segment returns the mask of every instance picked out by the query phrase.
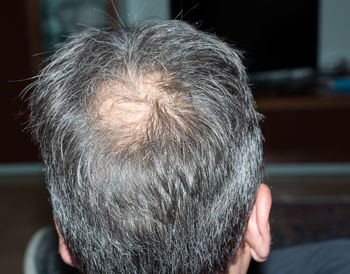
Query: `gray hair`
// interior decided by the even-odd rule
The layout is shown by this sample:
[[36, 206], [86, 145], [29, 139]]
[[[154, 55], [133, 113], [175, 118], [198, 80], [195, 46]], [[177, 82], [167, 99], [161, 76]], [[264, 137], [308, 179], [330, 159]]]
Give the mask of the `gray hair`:
[[211, 273], [215, 271], [226, 271], [241, 243], [262, 176], [262, 138], [259, 126], [260, 115], [255, 111], [255, 104], [248, 86], [245, 71], [238, 52], [214, 36], [200, 31], [181, 21], [166, 21], [151, 25], [112, 32], [90, 29], [73, 37], [59, 49], [39, 76], [29, 99], [31, 130], [40, 147], [46, 168], [46, 179], [56, 220], [76, 265], [85, 273]]

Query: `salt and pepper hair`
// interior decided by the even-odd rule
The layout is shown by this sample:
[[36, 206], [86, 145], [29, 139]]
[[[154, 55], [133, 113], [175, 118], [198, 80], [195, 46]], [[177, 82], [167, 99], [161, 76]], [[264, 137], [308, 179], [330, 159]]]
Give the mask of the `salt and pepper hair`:
[[226, 272], [241, 243], [262, 176], [262, 138], [259, 126], [260, 115], [255, 111], [255, 104], [248, 86], [245, 71], [238, 52], [214, 36], [200, 31], [182, 21], [163, 21], [156, 24], [110, 32], [94, 29], [87, 30], [73, 37], [59, 49], [39, 76], [29, 99], [31, 129], [39, 145], [46, 168], [46, 179], [56, 220], [76, 266], [85, 273], [201, 273]]

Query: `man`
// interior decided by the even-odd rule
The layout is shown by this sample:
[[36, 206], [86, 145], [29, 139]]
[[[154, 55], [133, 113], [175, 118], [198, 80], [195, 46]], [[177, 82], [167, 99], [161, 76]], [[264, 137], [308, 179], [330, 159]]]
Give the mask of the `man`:
[[251, 258], [261, 262], [267, 258], [270, 246], [269, 224], [268, 219], [272, 199], [268, 188], [261, 183], [263, 178], [261, 133], [259, 126], [260, 115], [256, 111], [239, 53], [214, 36], [199, 31], [181, 21], [166, 21], [151, 25], [112, 33], [94, 29], [86, 31], [69, 40], [52, 58], [39, 77], [29, 102], [31, 112], [30, 125], [34, 136], [39, 143], [46, 169], [46, 179], [51, 198], [56, 226], [60, 239], [60, 253], [64, 261], [86, 273], [246, 273]]

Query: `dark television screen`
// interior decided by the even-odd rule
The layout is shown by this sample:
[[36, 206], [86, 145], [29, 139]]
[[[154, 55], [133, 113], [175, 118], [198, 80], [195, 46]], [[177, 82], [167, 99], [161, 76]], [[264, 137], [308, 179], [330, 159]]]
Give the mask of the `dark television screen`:
[[233, 44], [244, 52], [245, 62], [249, 72], [254, 72], [283, 69], [287, 69], [308, 67], [315, 68], [317, 55], [317, 38], [318, 4], [318, 0], [295, 0], [291, 1], [271, 0], [238, 0], [224, 1], [202, 0], [172, 0], [172, 18], [180, 18], [191, 23], [196, 25], [203, 30], [215, 33], [229, 42]]

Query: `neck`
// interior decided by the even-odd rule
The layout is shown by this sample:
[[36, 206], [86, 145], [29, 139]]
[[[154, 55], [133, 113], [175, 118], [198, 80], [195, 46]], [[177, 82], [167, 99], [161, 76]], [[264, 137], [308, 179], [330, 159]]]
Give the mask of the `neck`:
[[245, 244], [245, 246], [239, 249], [234, 260], [230, 265], [228, 269], [228, 274], [245, 274], [247, 273], [251, 258], [250, 252], [250, 248], [248, 244]]

